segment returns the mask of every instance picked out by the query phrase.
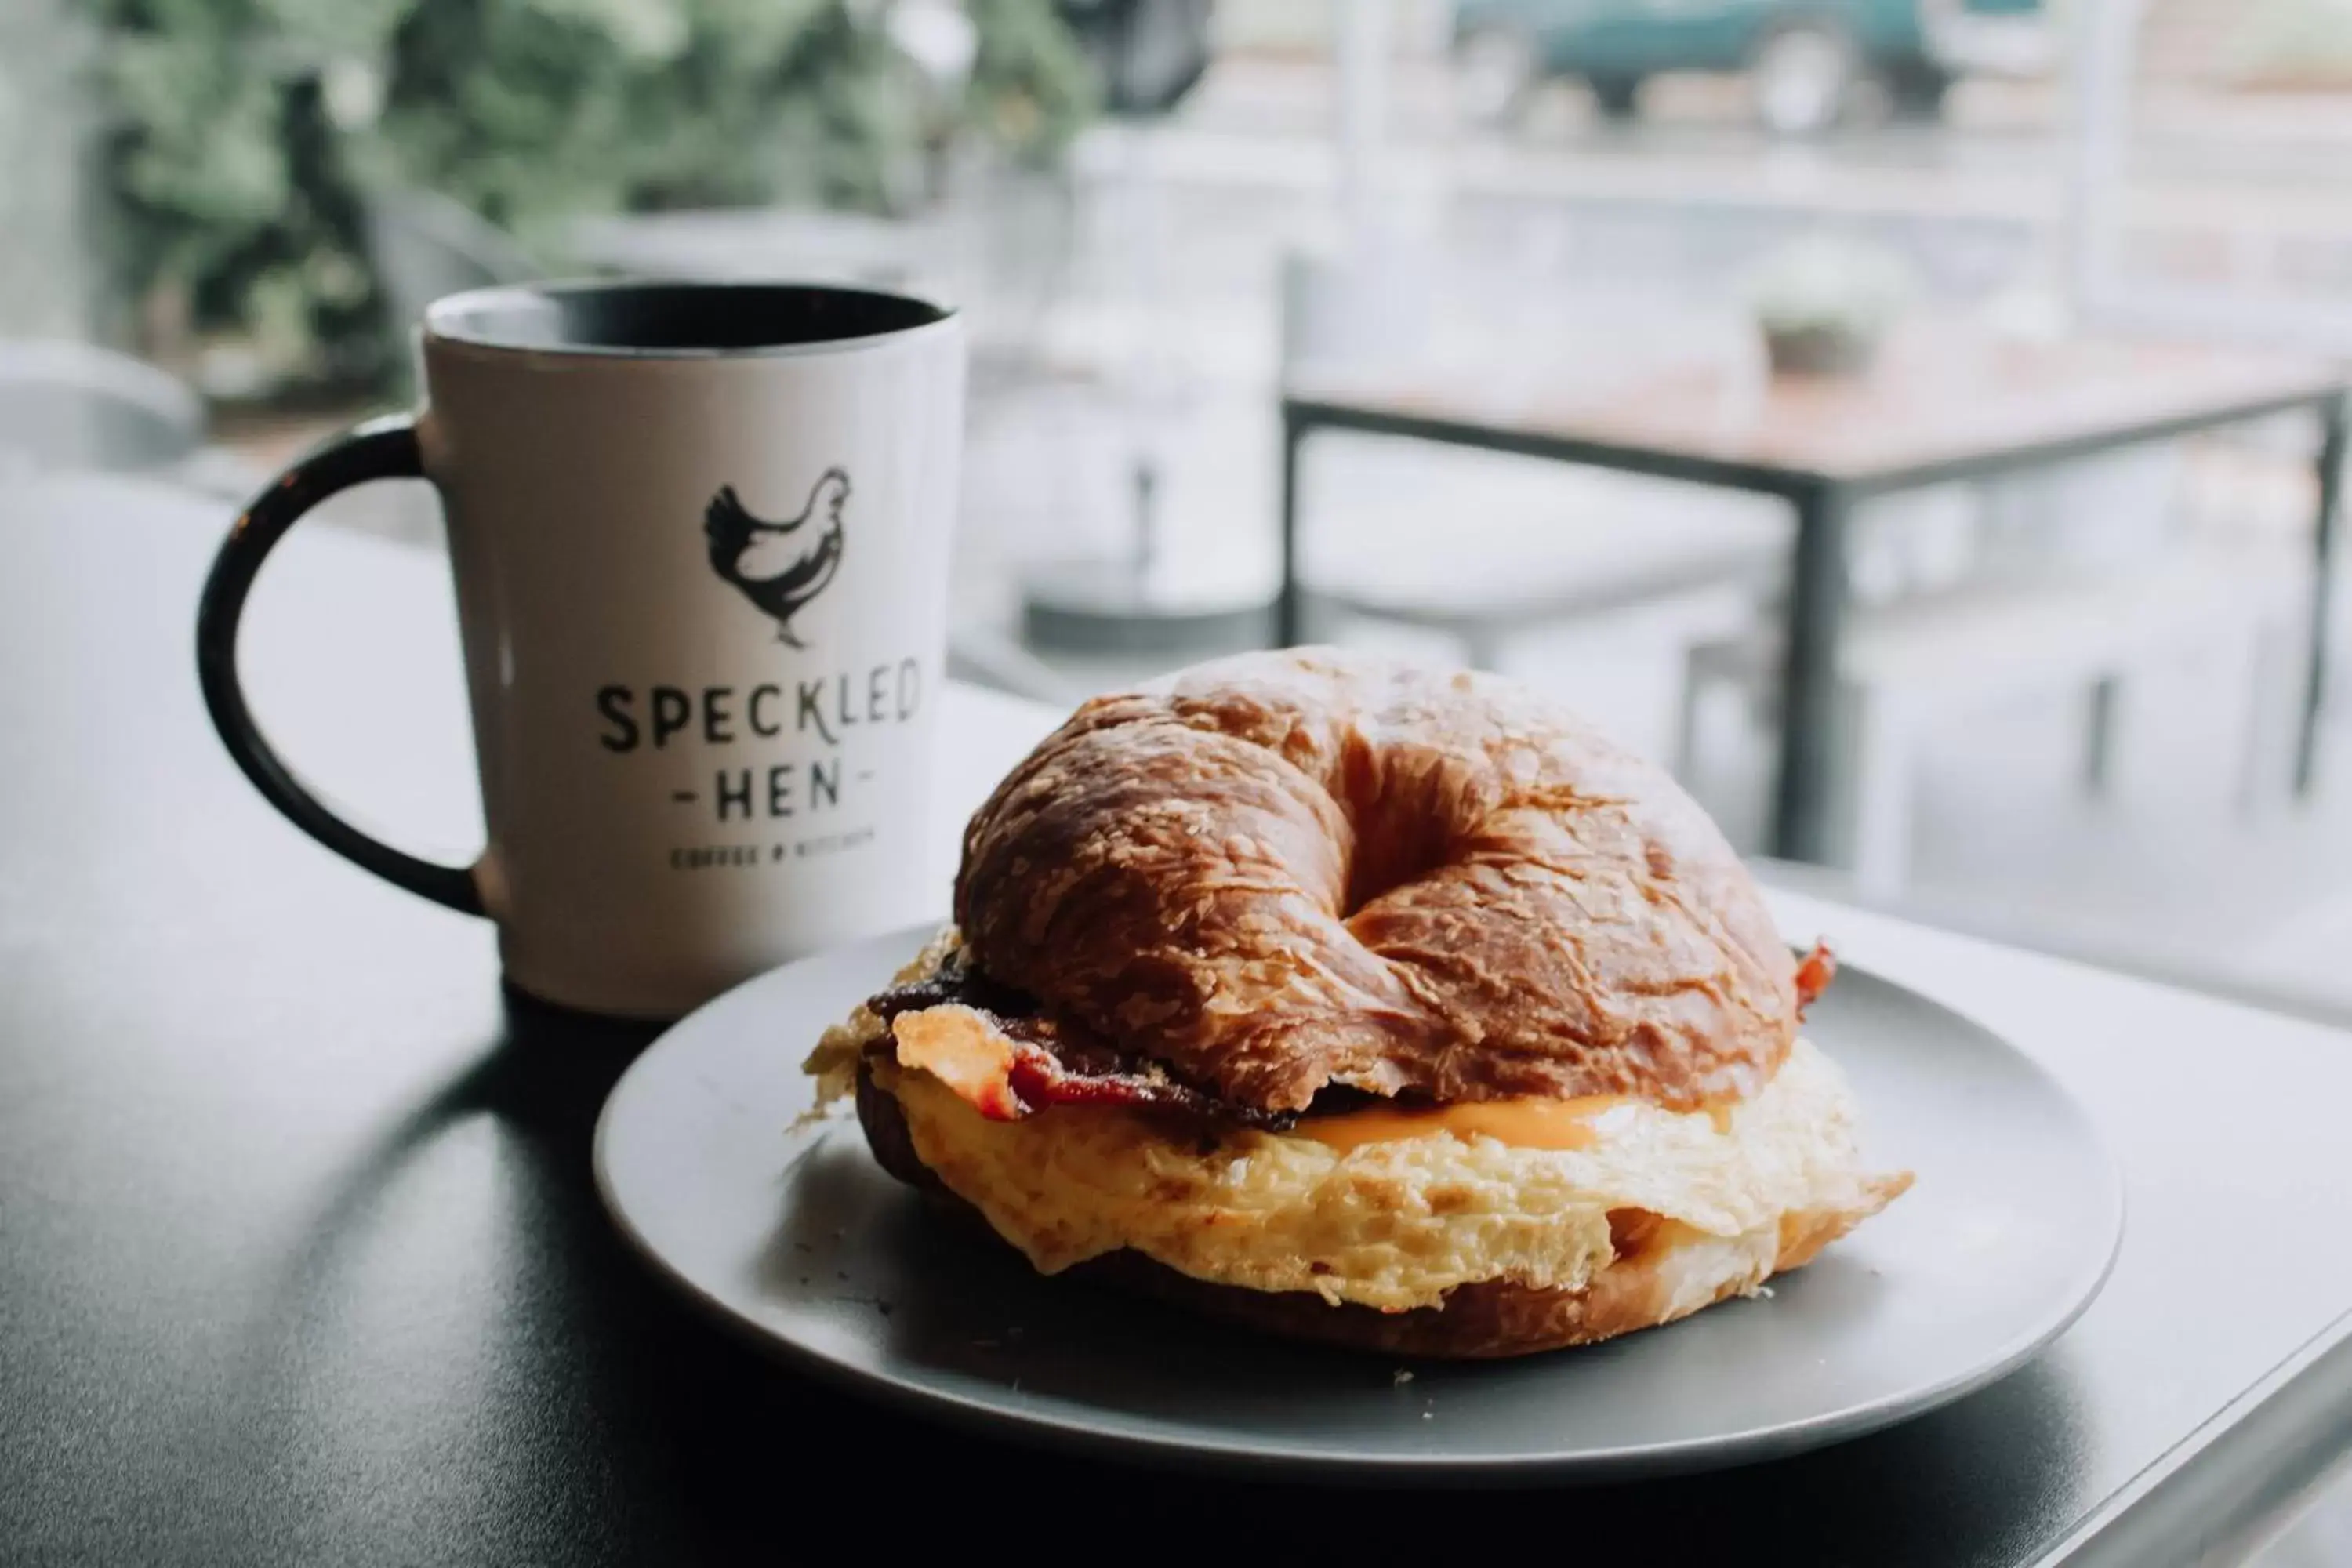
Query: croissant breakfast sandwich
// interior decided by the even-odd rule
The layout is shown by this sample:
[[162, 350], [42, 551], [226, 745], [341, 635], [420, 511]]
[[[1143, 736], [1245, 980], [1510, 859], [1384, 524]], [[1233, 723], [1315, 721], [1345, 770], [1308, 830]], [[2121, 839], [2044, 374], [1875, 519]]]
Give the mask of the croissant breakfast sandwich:
[[1799, 1266], [1906, 1190], [1909, 1174], [1871, 1174], [1858, 1163], [1853, 1100], [1838, 1068], [1798, 1034], [1801, 1007], [1828, 978], [1825, 954], [1798, 964], [1720, 833], [1669, 777], [1516, 684], [1322, 649], [1236, 657], [1086, 704], [1005, 780], [968, 826], [950, 926], [886, 989], [826, 1034], [807, 1066], [855, 1107], [876, 1157], [895, 1175], [968, 1206], [1045, 1274], [1079, 1269], [1258, 1329], [1397, 1354], [1494, 1358], [1591, 1342], [1680, 1318]]

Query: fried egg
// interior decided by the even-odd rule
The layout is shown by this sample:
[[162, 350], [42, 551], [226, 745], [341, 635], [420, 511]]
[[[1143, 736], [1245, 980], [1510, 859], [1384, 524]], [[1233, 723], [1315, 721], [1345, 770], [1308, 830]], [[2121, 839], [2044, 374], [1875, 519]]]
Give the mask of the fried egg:
[[[1109, 1104], [1057, 1105], [1010, 1121], [986, 1117], [905, 1045], [873, 1058], [877, 1085], [898, 1100], [916, 1153], [941, 1181], [1046, 1275], [1125, 1247], [1200, 1280], [1397, 1311], [1438, 1305], [1460, 1285], [1503, 1279], [1533, 1288], [1582, 1289], [1616, 1258], [1629, 1222], [1682, 1258], [1698, 1290], [1752, 1289], [1772, 1272], [1786, 1230], [1823, 1214], [1874, 1212], [1906, 1184], [1867, 1173], [1856, 1142], [1854, 1099], [1835, 1063], [1801, 1038], [1764, 1089], [1737, 1105], [1683, 1114], [1638, 1100], [1537, 1103], [1539, 1118], [1514, 1120], [1502, 1101], [1403, 1114], [1384, 1109], [1303, 1121], [1286, 1132], [1229, 1129], [1195, 1136], [1148, 1113]], [[809, 1063], [836, 1093], [886, 1025], [863, 1009], [829, 1034]], [[928, 973], [949, 946], [935, 944], [901, 978]]]

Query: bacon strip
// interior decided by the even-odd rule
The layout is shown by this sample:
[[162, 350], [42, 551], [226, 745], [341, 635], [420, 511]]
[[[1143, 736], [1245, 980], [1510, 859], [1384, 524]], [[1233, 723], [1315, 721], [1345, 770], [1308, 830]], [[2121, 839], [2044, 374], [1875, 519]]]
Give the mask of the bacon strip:
[[1837, 960], [1826, 944], [1818, 942], [1798, 966], [1795, 976], [1799, 1016], [1829, 988], [1837, 973]]
[[899, 1063], [929, 1071], [991, 1120], [1015, 1120], [1048, 1106], [1077, 1104], [1118, 1105], [1170, 1111], [1208, 1121], [1280, 1131], [1296, 1124], [1296, 1113], [1273, 1113], [1230, 1102], [1175, 1080], [1159, 1064], [1130, 1058], [1099, 1043], [1071, 1038], [1050, 1019], [1037, 1016], [1027, 999], [958, 963], [923, 981], [883, 992], [866, 1004], [890, 1026]]
[[1074, 1072], [1048, 1049], [1030, 1042], [1017, 1042], [1011, 1078], [1013, 1092], [1033, 1107], [1061, 1104], [1109, 1104], [1173, 1110], [1210, 1120], [1275, 1129], [1288, 1127], [1297, 1118], [1274, 1115], [1227, 1102], [1151, 1072]]
[[1127, 1069], [1072, 1065], [1038, 1040], [1018, 1037], [1003, 1027], [1004, 1021], [962, 1004], [946, 1004], [898, 1014], [890, 1022], [897, 1059], [903, 1066], [927, 1071], [991, 1121], [1017, 1121], [1041, 1109], [1060, 1105], [1117, 1105], [1171, 1111], [1210, 1121], [1281, 1131], [1296, 1123], [1296, 1115], [1268, 1113], [1224, 1101], [1173, 1080], [1157, 1068]]
[[[1115, 1105], [1169, 1111], [1209, 1122], [1286, 1131], [1298, 1121], [1296, 1112], [1269, 1112], [1234, 1103], [1175, 1080], [1159, 1064], [1129, 1058], [1097, 1041], [1070, 1037], [1028, 999], [953, 960], [934, 975], [875, 995], [866, 1006], [891, 1026], [890, 1045], [900, 1065], [929, 1072], [986, 1118], [1011, 1121], [1055, 1105]], [[1837, 961], [1826, 944], [1817, 943], [1797, 967], [1795, 980], [1800, 1016], [1828, 989], [1837, 972]]]

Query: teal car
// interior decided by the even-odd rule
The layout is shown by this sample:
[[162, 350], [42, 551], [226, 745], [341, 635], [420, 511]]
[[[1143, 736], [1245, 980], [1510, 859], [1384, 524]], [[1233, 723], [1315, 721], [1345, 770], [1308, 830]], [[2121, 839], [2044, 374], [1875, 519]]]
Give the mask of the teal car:
[[1974, 72], [2028, 76], [2049, 68], [2054, 46], [2041, 0], [1456, 0], [1454, 37], [1468, 109], [1485, 119], [1506, 120], [1546, 79], [1572, 76], [1586, 80], [1604, 114], [1630, 114], [1643, 79], [1666, 71], [1748, 71], [1752, 77], [1759, 116], [1769, 130], [1792, 135], [1818, 132], [1835, 122], [1864, 82], [1881, 87], [1899, 108], [1933, 112], [1955, 77]]

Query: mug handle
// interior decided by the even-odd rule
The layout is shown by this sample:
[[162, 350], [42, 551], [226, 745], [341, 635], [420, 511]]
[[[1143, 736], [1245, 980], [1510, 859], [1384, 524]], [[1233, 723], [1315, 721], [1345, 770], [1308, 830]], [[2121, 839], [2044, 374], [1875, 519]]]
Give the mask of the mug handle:
[[361, 424], [290, 468], [251, 502], [236, 522], [215, 560], [200, 600], [196, 631], [197, 667], [201, 689], [212, 721], [231, 756], [265, 798], [298, 826], [336, 853], [399, 886], [463, 913], [486, 913], [472, 871], [429, 862], [383, 844], [332, 814], [291, 772], [258, 731], [236, 674], [236, 649], [240, 620], [249, 592], [268, 554], [302, 516], [326, 498], [370, 479], [425, 477], [413, 418], [400, 414]]

